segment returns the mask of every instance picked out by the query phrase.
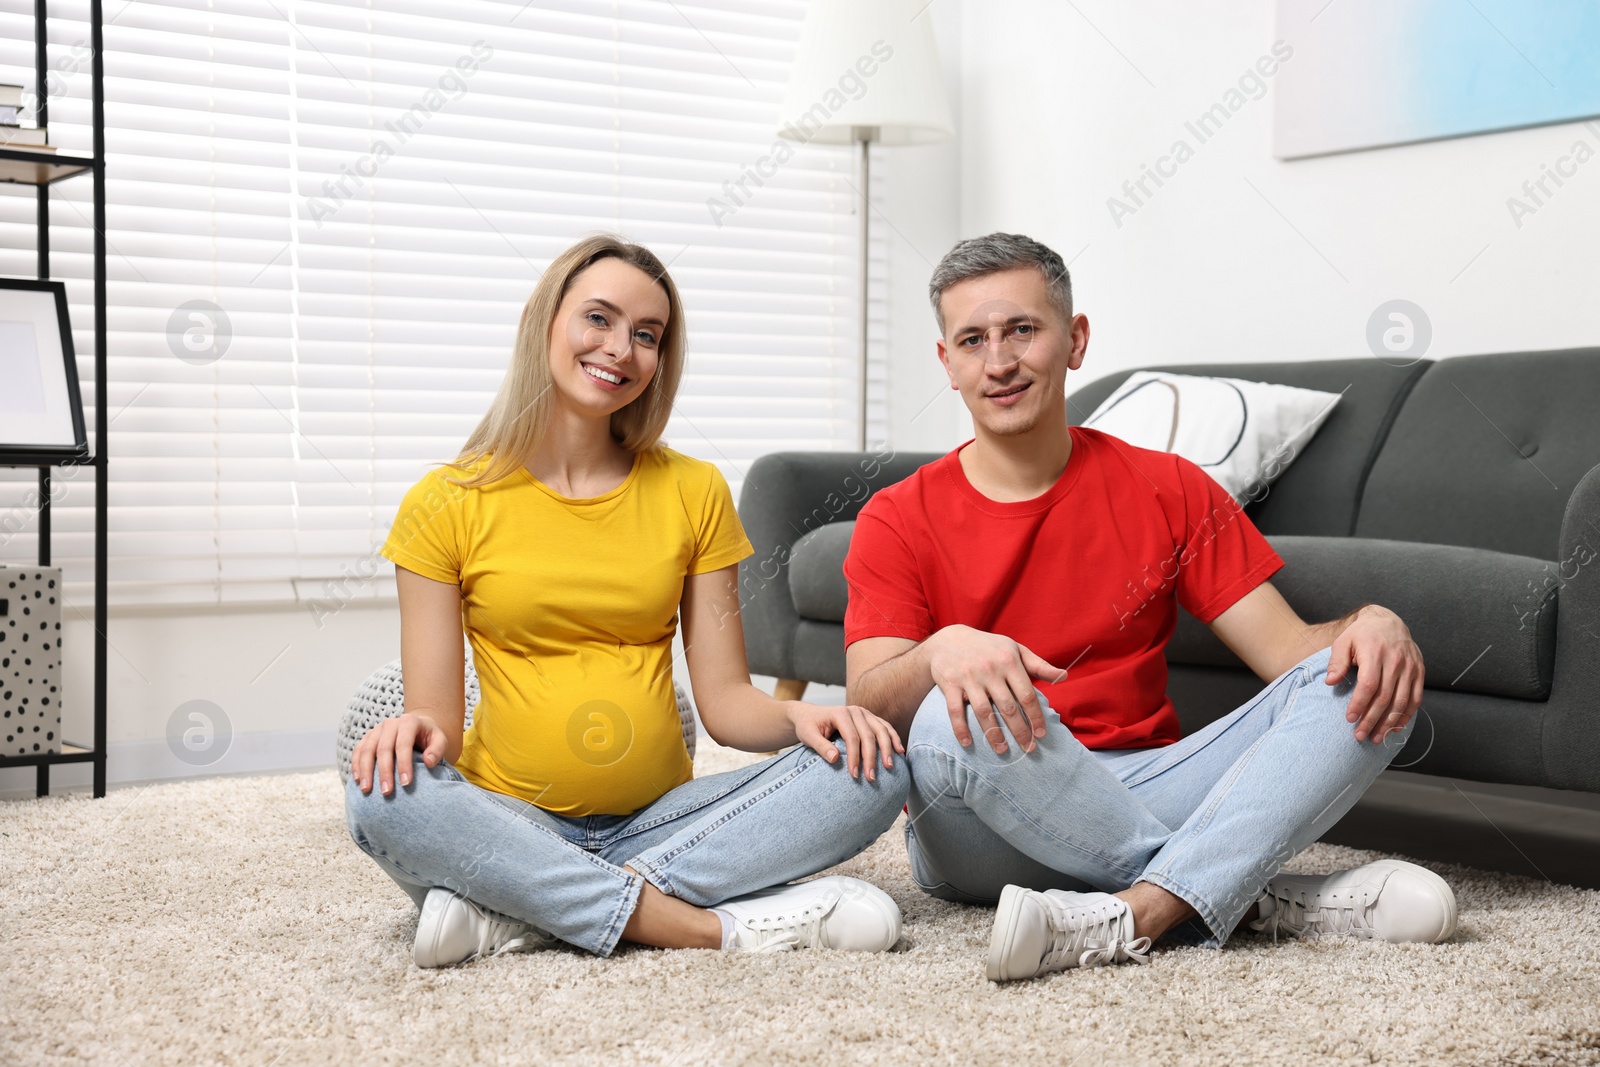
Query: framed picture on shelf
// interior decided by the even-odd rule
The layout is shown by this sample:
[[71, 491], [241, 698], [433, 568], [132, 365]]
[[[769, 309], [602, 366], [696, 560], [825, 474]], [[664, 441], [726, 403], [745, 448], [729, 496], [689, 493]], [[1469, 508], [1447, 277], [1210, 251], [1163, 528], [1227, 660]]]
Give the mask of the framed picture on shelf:
[[64, 283], [57, 281], [0, 278], [0, 463], [48, 463], [88, 457], [86, 431]]

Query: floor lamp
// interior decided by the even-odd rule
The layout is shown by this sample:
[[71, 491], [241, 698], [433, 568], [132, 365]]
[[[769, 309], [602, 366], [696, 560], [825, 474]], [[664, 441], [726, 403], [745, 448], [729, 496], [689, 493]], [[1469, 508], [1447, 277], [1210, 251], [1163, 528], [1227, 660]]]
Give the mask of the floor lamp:
[[867, 448], [868, 254], [870, 219], [869, 151], [872, 144], [892, 145], [933, 144], [955, 135], [941, 75], [930, 17], [923, 0], [811, 0], [784, 99], [779, 136], [793, 141], [858, 145], [859, 241], [859, 448]]

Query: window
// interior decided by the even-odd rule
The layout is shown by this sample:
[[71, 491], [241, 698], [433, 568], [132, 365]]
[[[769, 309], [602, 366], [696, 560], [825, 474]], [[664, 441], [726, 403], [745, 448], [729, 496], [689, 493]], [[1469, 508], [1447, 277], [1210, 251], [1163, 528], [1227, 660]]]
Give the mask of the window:
[[[851, 149], [804, 145], [758, 185], [749, 171], [768, 155], [805, 3], [770, 0], [329, 3], [286, 0], [192, 3], [107, 0], [106, 50], [112, 603], [278, 601], [375, 593], [375, 555], [401, 494], [430, 464], [451, 458], [488, 403], [505, 368], [519, 312], [541, 267], [580, 234], [615, 229], [654, 248], [682, 287], [691, 327], [689, 365], [667, 442], [719, 465], [737, 492], [748, 462], [770, 450], [854, 448], [856, 429], [856, 200]], [[67, 149], [89, 150], [88, 5], [51, 2], [51, 141]], [[68, 280], [84, 381], [92, 379], [91, 186], [81, 177], [53, 187], [53, 276]], [[54, 557], [68, 568], [68, 594], [86, 602], [92, 552], [92, 476], [59, 470]], [[0, 559], [34, 557], [33, 471], [0, 471]], [[33, 189], [0, 186], [0, 272], [33, 275]], [[32, 85], [29, 0], [0, 0], [0, 80]]]

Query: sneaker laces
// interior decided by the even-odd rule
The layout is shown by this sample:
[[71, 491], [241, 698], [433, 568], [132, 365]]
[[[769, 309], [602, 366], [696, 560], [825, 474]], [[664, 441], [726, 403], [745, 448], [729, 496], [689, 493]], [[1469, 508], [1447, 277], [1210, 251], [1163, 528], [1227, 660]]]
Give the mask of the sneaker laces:
[[1269, 883], [1258, 903], [1272, 902], [1272, 915], [1250, 922], [1251, 928], [1256, 931], [1270, 930], [1275, 943], [1280, 930], [1288, 936], [1297, 937], [1328, 935], [1370, 935], [1373, 931], [1370, 914], [1376, 899], [1365, 899], [1363, 894], [1346, 891], [1325, 891], [1315, 894], [1318, 898], [1331, 897], [1326, 902], [1312, 903], [1312, 894], [1303, 891], [1295, 892], [1286, 888], [1276, 889]]
[[837, 902], [836, 896], [817, 899], [795, 911], [735, 920], [737, 926], [753, 935], [754, 944], [738, 946], [744, 951], [765, 952], [789, 951], [807, 947], [822, 947], [822, 924]]
[[1041, 970], [1051, 970], [1074, 965], [1066, 962], [1076, 955], [1076, 966], [1082, 967], [1123, 962], [1147, 963], [1152, 941], [1148, 936], [1125, 941], [1123, 933], [1123, 919], [1128, 907], [1116, 898], [1091, 904], [1067, 905], [1046, 894], [1041, 898], [1050, 914], [1051, 942], [1041, 962]]
[[482, 919], [478, 931], [477, 957], [491, 957], [510, 952], [524, 951], [542, 946], [548, 942], [549, 937], [531, 925], [486, 908], [479, 908]]

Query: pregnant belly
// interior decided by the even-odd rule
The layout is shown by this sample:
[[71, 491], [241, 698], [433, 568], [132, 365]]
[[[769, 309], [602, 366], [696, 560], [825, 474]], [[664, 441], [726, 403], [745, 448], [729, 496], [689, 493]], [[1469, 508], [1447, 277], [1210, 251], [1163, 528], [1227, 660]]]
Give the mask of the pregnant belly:
[[521, 797], [549, 811], [570, 815], [632, 813], [692, 776], [669, 675], [656, 685], [610, 684], [605, 695], [595, 695], [592, 684], [565, 690], [567, 699], [550, 697], [533, 705], [485, 687], [460, 763], [462, 771], [486, 787]]

